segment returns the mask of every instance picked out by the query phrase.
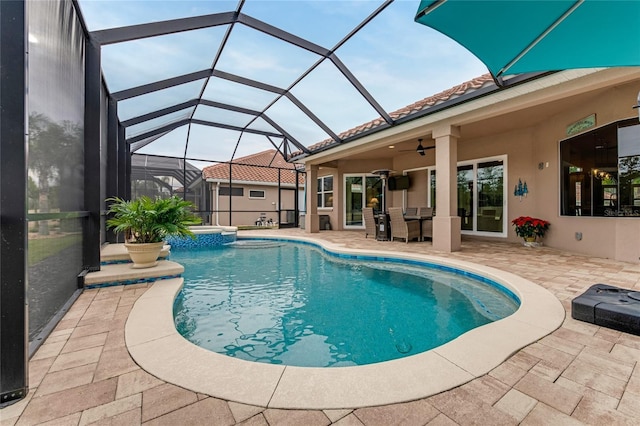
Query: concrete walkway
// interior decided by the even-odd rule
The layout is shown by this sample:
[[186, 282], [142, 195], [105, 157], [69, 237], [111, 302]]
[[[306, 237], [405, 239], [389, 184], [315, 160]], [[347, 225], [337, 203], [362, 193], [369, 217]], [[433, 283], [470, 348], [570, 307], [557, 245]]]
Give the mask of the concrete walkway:
[[24, 400], [0, 411], [1, 426], [41, 424], [72, 425], [100, 424], [233, 425], [375, 425], [558, 424], [637, 425], [640, 411], [640, 337], [570, 319], [570, 300], [597, 282], [640, 290], [640, 265], [561, 252], [546, 248], [527, 248], [514, 244], [463, 240], [462, 251], [451, 254], [435, 252], [429, 243], [380, 242], [364, 238], [364, 232], [325, 231], [312, 235], [293, 229], [275, 231], [284, 235], [311, 236], [349, 247], [414, 252], [453, 258], [490, 266], [520, 275], [550, 290], [565, 306], [567, 316], [562, 326], [550, 335], [523, 349], [486, 375], [453, 389], [431, 397], [405, 403], [367, 408], [331, 410], [281, 410], [241, 404], [195, 393], [161, 381], [142, 370], [129, 356], [124, 340], [124, 326], [133, 304], [148, 288], [147, 284], [112, 287], [85, 291], [30, 361], [30, 393]]

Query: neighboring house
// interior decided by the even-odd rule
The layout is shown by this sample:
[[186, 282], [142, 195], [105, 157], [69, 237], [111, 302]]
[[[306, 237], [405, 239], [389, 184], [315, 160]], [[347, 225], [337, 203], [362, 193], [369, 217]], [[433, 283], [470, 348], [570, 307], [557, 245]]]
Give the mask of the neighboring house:
[[[204, 168], [202, 173], [211, 194], [212, 225], [259, 225], [276, 224], [283, 227], [296, 225], [299, 212], [303, 205], [304, 174], [295, 172], [295, 165], [287, 162], [277, 150], [273, 149], [237, 159], [230, 164], [222, 163]], [[296, 175], [299, 182], [296, 186]]]
[[[311, 154], [295, 153], [290, 160], [304, 164], [311, 190], [307, 195], [306, 231], [315, 233], [321, 228], [320, 215], [330, 215], [333, 229], [363, 229], [362, 208], [366, 206], [428, 206], [436, 208], [433, 223], [433, 247], [445, 251], [460, 250], [461, 235], [519, 241], [510, 222], [521, 215], [546, 219], [552, 224], [544, 239], [544, 245], [564, 250], [637, 263], [640, 258], [640, 127], [636, 106], [640, 84], [640, 68], [612, 68], [572, 70], [550, 73], [501, 88], [496, 87], [490, 75], [485, 75], [391, 113], [394, 124], [390, 126], [382, 119], [372, 121], [340, 134], [341, 141], [328, 140], [310, 147]], [[381, 170], [390, 170], [391, 177], [407, 175], [411, 184], [407, 190], [383, 191], [377, 173]], [[410, 113], [415, 113], [414, 118], [402, 119]]]

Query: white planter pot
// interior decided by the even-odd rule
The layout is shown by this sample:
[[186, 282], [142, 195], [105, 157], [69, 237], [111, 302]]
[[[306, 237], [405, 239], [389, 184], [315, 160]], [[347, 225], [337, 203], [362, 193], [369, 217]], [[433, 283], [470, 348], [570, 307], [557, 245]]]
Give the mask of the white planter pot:
[[139, 269], [148, 268], [156, 266], [159, 255], [164, 245], [164, 242], [159, 242], [157, 243], [125, 243], [132, 261], [133, 261], [132, 268]]

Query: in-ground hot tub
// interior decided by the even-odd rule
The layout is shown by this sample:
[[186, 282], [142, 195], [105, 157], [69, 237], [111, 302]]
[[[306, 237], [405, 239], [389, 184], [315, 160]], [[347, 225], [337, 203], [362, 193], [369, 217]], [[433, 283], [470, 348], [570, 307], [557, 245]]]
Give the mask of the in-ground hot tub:
[[237, 237], [237, 227], [229, 226], [196, 226], [190, 228], [195, 235], [195, 239], [187, 237], [185, 238], [172, 236], [167, 238], [167, 243], [173, 248], [192, 248], [218, 246], [235, 242]]

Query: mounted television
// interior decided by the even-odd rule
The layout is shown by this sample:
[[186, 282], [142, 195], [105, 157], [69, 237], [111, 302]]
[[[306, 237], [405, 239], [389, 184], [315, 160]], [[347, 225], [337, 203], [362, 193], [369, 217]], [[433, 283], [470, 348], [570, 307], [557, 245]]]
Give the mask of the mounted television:
[[404, 175], [400, 176], [393, 176], [388, 178], [388, 188], [390, 191], [401, 190], [405, 190], [410, 188], [410, 179], [408, 175]]

